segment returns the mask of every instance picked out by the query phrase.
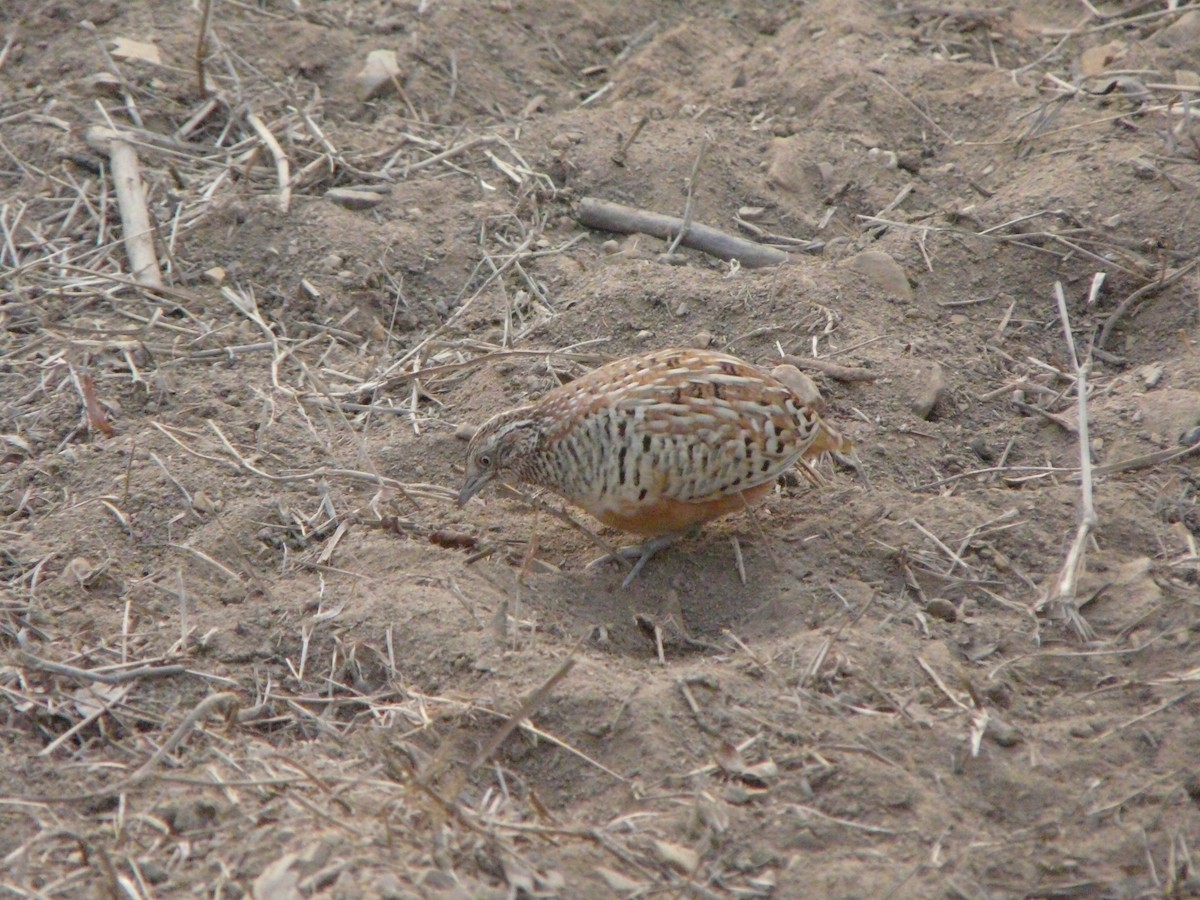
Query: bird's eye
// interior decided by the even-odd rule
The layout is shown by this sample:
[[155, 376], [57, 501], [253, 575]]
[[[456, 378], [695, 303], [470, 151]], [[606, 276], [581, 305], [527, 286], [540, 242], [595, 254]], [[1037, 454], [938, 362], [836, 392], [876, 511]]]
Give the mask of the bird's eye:
[[477, 461], [480, 466], [484, 468], [490, 468], [492, 464], [492, 459], [490, 454], [484, 453], [477, 456]]

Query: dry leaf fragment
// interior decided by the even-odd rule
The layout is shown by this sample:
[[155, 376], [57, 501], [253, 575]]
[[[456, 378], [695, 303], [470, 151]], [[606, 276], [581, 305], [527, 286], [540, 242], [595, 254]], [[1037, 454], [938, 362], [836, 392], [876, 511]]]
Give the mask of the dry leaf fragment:
[[391, 87], [395, 86], [401, 72], [396, 52], [391, 50], [375, 50], [368, 53], [363, 67], [355, 77], [359, 99], [365, 102], [378, 96]]
[[772, 760], [768, 759], [756, 764], [748, 764], [737, 747], [727, 741], [722, 741], [714, 757], [715, 762], [723, 771], [757, 787], [767, 787], [769, 783], [778, 777], [778, 767]]
[[594, 869], [595, 874], [599, 876], [613, 893], [627, 896], [642, 892], [647, 886], [645, 882], [636, 881], [617, 871], [601, 866]]
[[659, 862], [672, 868], [683, 874], [690, 875], [698, 869], [700, 861], [699, 854], [689, 848], [665, 841], [655, 840], [653, 846], [655, 855]]
[[0, 434], [0, 446], [7, 445], [16, 449], [20, 454], [6, 454], [0, 461], [8, 461], [8, 457], [14, 457], [12, 461], [19, 461], [21, 455], [28, 457], [33, 455], [32, 446], [23, 438], [16, 434]]
[[1136, 103], [1149, 102], [1153, 96], [1150, 90], [1142, 80], [1131, 76], [1119, 76], [1111, 81], [1101, 90], [1096, 93], [1101, 96], [1108, 95], [1119, 89], [1130, 101]]
[[160, 50], [152, 43], [139, 41], [125, 37], [117, 37], [113, 43], [112, 55], [117, 58], [122, 59], [146, 62], [155, 65], [162, 65]]
[[280, 857], [268, 865], [252, 884], [252, 895], [255, 900], [301, 900], [302, 896], [297, 887], [300, 875], [292, 866], [297, 862], [296, 854], [289, 853]]
[[95, 93], [107, 95], [111, 97], [119, 97], [123, 86], [121, 80], [110, 72], [97, 72], [83, 80], [87, 87]]
[[532, 870], [517, 860], [507, 856], [502, 856], [500, 861], [507, 884], [518, 895], [534, 896], [535, 880]]
[[1120, 41], [1113, 41], [1105, 45], [1086, 49], [1081, 53], [1079, 62], [1080, 74], [1084, 77], [1092, 77], [1100, 74], [1106, 69], [1111, 67], [1125, 56], [1127, 49], [1125, 44]]
[[78, 376], [80, 392], [84, 402], [89, 429], [95, 429], [110, 437], [116, 433], [110, 422], [98, 398], [95, 382], [91, 374], [83, 373]]
[[71, 695], [74, 708], [79, 715], [85, 718], [97, 716], [104, 712], [106, 708], [122, 700], [132, 688], [132, 684], [106, 684], [96, 683], [78, 689]]
[[769, 895], [777, 886], [778, 879], [776, 872], [772, 869], [768, 869], [760, 873], [749, 879], [749, 884], [753, 887]]

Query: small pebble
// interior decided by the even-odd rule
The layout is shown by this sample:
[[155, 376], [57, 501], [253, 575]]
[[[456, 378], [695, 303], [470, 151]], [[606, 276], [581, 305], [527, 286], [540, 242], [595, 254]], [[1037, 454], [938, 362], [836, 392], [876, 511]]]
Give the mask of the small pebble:
[[996, 455], [994, 450], [982, 436], [977, 436], [970, 442], [969, 446], [979, 459], [985, 462], [989, 462], [995, 459]]
[[926, 606], [926, 610], [930, 615], [947, 622], [955, 622], [958, 617], [958, 612], [957, 608], [951, 601], [941, 598], [932, 598]]
[[419, 896], [414, 892], [407, 891], [398, 877], [392, 873], [385, 873], [375, 881], [375, 889], [381, 900], [415, 900]]
[[913, 300], [913, 294], [904, 270], [890, 255], [882, 251], [870, 250], [859, 253], [848, 261], [849, 267], [865, 276], [888, 295], [907, 301]]
[[922, 379], [917, 392], [911, 402], [911, 409], [920, 419], [928, 419], [947, 389], [941, 365], [934, 361], [928, 368], [926, 377]]
[[992, 715], [989, 719], [985, 731], [985, 736], [992, 740], [1000, 746], [1005, 747], [1016, 746], [1021, 740], [1021, 735], [1017, 728]]
[[550, 139], [550, 148], [562, 150], [582, 141], [583, 137], [582, 132], [561, 132]]
[[477, 426], [466, 423], [459, 423], [456, 428], [454, 434], [457, 439], [464, 441], [468, 441], [476, 434]]
[[838, 172], [831, 164], [825, 161], [818, 161], [816, 164], [816, 169], [823, 188], [827, 191], [831, 190], [837, 185]]
[[169, 880], [170, 874], [167, 870], [153, 860], [148, 858], [144, 858], [138, 861], [138, 866], [142, 877], [151, 884], [162, 884]]
[[377, 192], [347, 188], [333, 188], [325, 192], [325, 198], [347, 209], [358, 210], [371, 208], [379, 204], [384, 198]]
[[1151, 162], [1139, 157], [1130, 161], [1134, 176], [1142, 180], [1150, 181], [1156, 178], [1159, 170]]
[[1192, 10], [1185, 13], [1173, 22], [1155, 33], [1155, 40], [1162, 46], [1181, 48], [1189, 47], [1194, 48], [1200, 40], [1200, 10]]
[[874, 161], [883, 165], [884, 168], [893, 169], [897, 168], [899, 160], [897, 154], [893, 151], [887, 150], [883, 150], [877, 147], [872, 147], [868, 152], [868, 156]]
[[613, 239], [605, 240], [601, 245], [601, 250], [608, 255], [614, 255], [618, 253], [620, 249], [619, 243]]
[[59, 576], [61, 582], [72, 587], [85, 587], [87, 581], [94, 575], [95, 567], [91, 561], [84, 557], [76, 557], [68, 562]]
[[401, 73], [397, 53], [393, 50], [375, 50], [368, 53], [363, 67], [355, 76], [359, 99], [365, 102], [374, 98], [394, 87]]
[[724, 800], [732, 805], [740, 806], [749, 804], [756, 798], [756, 794], [760, 795], [764, 792], [757, 792], [754, 794], [739, 785], [731, 783], [727, 785], [722, 794]]
[[375, 20], [372, 30], [379, 34], [389, 34], [397, 32], [404, 32], [407, 27], [407, 23], [404, 17], [398, 16], [388, 16]]
[[1160, 382], [1164, 374], [1165, 370], [1164, 366], [1160, 363], [1156, 362], [1142, 367], [1138, 370], [1138, 377], [1142, 381], [1146, 388], [1151, 389], [1157, 386]]
[[94, 93], [117, 97], [121, 95], [122, 83], [115, 75], [107, 72], [98, 72], [85, 79], [85, 83]]

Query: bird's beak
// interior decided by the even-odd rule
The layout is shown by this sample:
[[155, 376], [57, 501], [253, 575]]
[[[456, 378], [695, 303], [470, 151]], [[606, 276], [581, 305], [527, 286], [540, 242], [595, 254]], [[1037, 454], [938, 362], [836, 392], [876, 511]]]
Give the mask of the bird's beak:
[[[857, 453], [857, 449], [850, 445], [850, 450], [833, 451], [834, 458], [841, 464], [854, 470], [866, 488], [871, 489], [872, 485], [867, 474], [866, 469]], [[848, 445], [850, 441], [845, 441]]]
[[463, 508], [470, 499], [474, 496], [490, 481], [492, 477], [490, 473], [480, 473], [475, 475], [468, 477], [459, 493], [457, 501], [459, 508]]

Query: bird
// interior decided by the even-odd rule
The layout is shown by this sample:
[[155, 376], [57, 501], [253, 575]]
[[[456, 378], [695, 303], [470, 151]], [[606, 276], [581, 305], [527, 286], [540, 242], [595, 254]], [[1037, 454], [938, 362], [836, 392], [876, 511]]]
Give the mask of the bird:
[[492, 481], [514, 482], [548, 489], [608, 526], [652, 539], [619, 552], [637, 561], [622, 584], [627, 587], [655, 553], [709, 521], [746, 508], [765, 498], [779, 477], [801, 460], [833, 452], [857, 468], [855, 446], [794, 390], [778, 378], [737, 357], [702, 349], [670, 348], [620, 358], [549, 391], [536, 402], [497, 413], [478, 428], [468, 445], [464, 480], [457, 499], [460, 508]]

